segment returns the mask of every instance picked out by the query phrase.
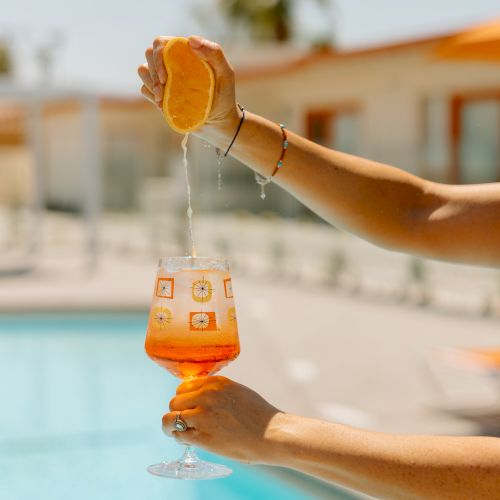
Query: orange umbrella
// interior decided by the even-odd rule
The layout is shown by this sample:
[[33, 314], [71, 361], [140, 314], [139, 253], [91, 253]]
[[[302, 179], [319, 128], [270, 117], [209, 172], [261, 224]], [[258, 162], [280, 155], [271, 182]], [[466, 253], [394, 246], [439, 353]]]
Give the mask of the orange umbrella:
[[450, 59], [500, 62], [500, 18], [464, 31], [442, 42], [436, 49], [436, 55], [441, 58]]

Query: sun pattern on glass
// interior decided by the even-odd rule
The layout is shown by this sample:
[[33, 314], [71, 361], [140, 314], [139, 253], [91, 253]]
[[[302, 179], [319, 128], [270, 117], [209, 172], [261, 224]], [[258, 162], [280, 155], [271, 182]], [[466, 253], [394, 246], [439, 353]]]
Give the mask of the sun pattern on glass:
[[158, 328], [162, 329], [168, 326], [172, 321], [172, 313], [168, 308], [164, 307], [155, 307], [152, 311], [152, 320]]
[[203, 278], [202, 279], [194, 281], [192, 287], [192, 297], [194, 301], [202, 303], [210, 301], [212, 297], [213, 293], [213, 288], [211, 282]]

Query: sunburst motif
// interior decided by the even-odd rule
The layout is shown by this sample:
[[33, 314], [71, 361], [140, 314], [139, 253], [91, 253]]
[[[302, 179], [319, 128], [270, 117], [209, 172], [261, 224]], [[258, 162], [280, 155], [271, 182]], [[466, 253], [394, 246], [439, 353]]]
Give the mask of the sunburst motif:
[[212, 285], [210, 281], [204, 279], [193, 281], [192, 290], [192, 298], [197, 302], [202, 302], [202, 303], [210, 301], [212, 297], [213, 291]]
[[168, 308], [164, 307], [157, 307], [153, 309], [151, 317], [154, 324], [157, 328], [166, 328], [172, 321], [172, 313]]
[[236, 312], [235, 307], [230, 307], [228, 310], [227, 314], [229, 322], [235, 322], [236, 320]]
[[157, 282], [156, 291], [156, 296], [161, 298], [165, 298], [172, 299], [174, 294], [174, 278], [158, 278]]
[[207, 313], [197, 313], [193, 315], [191, 319], [191, 323], [195, 328], [200, 329], [206, 329], [210, 323], [210, 319]]
[[217, 330], [216, 317], [215, 312], [190, 312], [190, 330], [209, 331], [213, 331]]

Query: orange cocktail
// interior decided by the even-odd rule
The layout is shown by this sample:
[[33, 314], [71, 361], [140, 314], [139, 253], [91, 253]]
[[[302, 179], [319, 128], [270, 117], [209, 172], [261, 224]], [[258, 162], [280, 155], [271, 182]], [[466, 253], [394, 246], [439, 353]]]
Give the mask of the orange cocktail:
[[[183, 379], [206, 376], [215, 373], [228, 363], [236, 358], [240, 351], [237, 324], [232, 289], [231, 277], [224, 261], [190, 258], [185, 260], [184, 264], [191, 267], [184, 269], [174, 267], [160, 266], [157, 274], [145, 345], [146, 351], [150, 358], [168, 370], [174, 375]], [[219, 268], [212, 269], [219, 262]]]

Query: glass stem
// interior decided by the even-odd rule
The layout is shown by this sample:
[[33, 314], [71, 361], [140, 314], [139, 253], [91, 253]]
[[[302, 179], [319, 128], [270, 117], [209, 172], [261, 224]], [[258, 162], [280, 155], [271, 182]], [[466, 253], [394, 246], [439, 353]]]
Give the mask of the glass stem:
[[195, 465], [198, 461], [199, 463], [199, 458], [195, 449], [191, 446], [187, 446], [183, 455], [180, 461], [183, 467], [189, 467]]

